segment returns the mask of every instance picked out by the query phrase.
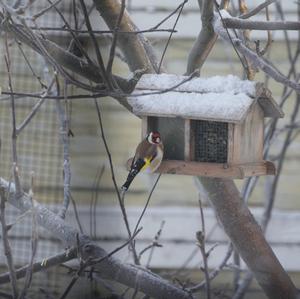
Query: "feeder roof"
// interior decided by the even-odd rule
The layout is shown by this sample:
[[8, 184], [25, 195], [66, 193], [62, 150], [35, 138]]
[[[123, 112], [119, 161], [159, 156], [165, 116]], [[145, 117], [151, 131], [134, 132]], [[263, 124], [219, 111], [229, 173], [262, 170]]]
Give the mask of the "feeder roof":
[[154, 116], [177, 117], [192, 119], [199, 119], [239, 123], [243, 121], [252, 105], [258, 102], [263, 110], [266, 117], [283, 117], [283, 112], [272, 97], [270, 91], [263, 87], [263, 84], [246, 80], [242, 80], [237, 77], [232, 75], [226, 76], [216, 76], [208, 78], [191, 78], [184, 76], [165, 74], [154, 75], [152, 74], [145, 74], [140, 79], [133, 93], [128, 99], [129, 104], [131, 105], [135, 114], [142, 116]]

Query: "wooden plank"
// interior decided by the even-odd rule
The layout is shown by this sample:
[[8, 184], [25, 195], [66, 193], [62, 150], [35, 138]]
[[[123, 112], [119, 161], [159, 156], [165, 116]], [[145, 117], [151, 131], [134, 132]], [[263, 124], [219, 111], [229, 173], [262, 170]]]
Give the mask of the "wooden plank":
[[[156, 172], [160, 173], [175, 174], [179, 175], [202, 176], [212, 177], [227, 178], [241, 179], [252, 176], [273, 175], [275, 174], [275, 166], [269, 161], [265, 161], [254, 163], [236, 164], [234, 165], [218, 163], [209, 163], [189, 161], [169, 160], [163, 160], [160, 166]], [[132, 161], [131, 157], [127, 162], [127, 169], [129, 169]]]
[[191, 120], [189, 119], [185, 119], [184, 137], [184, 155], [185, 161], [190, 161], [191, 159]]
[[148, 117], [144, 116], [142, 118], [142, 126], [141, 135], [141, 139], [144, 139], [145, 137], [148, 133]]
[[242, 168], [244, 173], [245, 177], [257, 176], [266, 175], [275, 175], [276, 173], [276, 169], [274, 164], [270, 161], [262, 161], [264, 162], [253, 163], [243, 164]]
[[263, 147], [264, 125], [264, 114], [260, 106], [256, 102], [249, 110], [244, 122], [240, 124], [236, 124], [234, 130], [234, 144], [232, 160], [232, 164], [236, 164], [253, 163], [263, 160]]
[[234, 160], [234, 134], [235, 124], [232, 123], [228, 123], [228, 136], [227, 153], [227, 160], [228, 164], [233, 164]]
[[256, 85], [256, 97], [258, 101], [259, 105], [260, 105], [264, 112], [264, 117], [282, 118], [284, 117], [284, 113], [282, 109], [277, 103], [272, 96], [272, 92], [267, 88], [265, 86], [262, 82], [257, 82]]

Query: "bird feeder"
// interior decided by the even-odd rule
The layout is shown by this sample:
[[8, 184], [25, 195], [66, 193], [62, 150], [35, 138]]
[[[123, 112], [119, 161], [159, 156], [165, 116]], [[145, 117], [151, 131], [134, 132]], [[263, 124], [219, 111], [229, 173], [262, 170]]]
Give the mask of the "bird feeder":
[[157, 172], [166, 173], [216, 177], [239, 178], [275, 174], [275, 167], [273, 162], [263, 160], [264, 127], [264, 117], [276, 118], [283, 117], [283, 112], [271, 96], [271, 92], [260, 83], [240, 79], [231, 75], [223, 77], [219, 76], [204, 79], [173, 75], [161, 74], [157, 75], [145, 74], [139, 81], [128, 101], [136, 115], [142, 118], [142, 134], [143, 138], [151, 131], [160, 131], [164, 145], [164, 158]]

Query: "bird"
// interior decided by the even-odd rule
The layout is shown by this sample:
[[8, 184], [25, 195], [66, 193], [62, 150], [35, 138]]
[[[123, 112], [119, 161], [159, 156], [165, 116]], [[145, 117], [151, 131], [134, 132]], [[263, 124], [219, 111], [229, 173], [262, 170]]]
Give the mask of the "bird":
[[160, 165], [162, 161], [163, 157], [163, 144], [161, 138], [160, 133], [156, 131], [151, 131], [146, 137], [145, 139], [141, 141], [139, 145], [137, 146], [134, 158], [133, 158], [129, 173], [127, 177], [126, 182], [122, 186], [120, 190], [127, 191], [129, 187], [133, 180], [140, 171], [144, 171], [152, 173], [156, 171]]

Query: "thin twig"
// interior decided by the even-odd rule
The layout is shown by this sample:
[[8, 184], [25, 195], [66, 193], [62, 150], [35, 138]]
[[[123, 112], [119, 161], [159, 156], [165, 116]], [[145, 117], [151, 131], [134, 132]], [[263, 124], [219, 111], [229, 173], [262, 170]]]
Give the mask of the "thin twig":
[[11, 93], [11, 102], [12, 124], [12, 147], [13, 167], [13, 171], [15, 184], [16, 186], [17, 196], [20, 196], [22, 192], [21, 182], [20, 182], [18, 166], [17, 147], [17, 137], [16, 122], [16, 118], [15, 99], [13, 93], [12, 79], [11, 74], [11, 64], [8, 46], [8, 38], [6, 33], [5, 40], [5, 45], [6, 53], [4, 59], [5, 57], [6, 67], [7, 69], [9, 89]]
[[82, 225], [80, 221], [80, 220], [77, 208], [76, 202], [73, 197], [71, 193], [70, 194], [70, 198], [72, 203], [75, 216], [76, 221], [80, 232], [83, 234], [84, 232]]
[[[57, 100], [61, 100], [65, 99], [69, 100], [82, 99], [93, 99], [101, 97], [102, 98], [109, 96], [113, 97], [117, 97], [121, 103], [121, 99], [129, 96], [136, 97], [167, 93], [167, 92], [175, 90], [178, 87], [193, 79], [194, 78], [199, 76], [199, 71], [194, 71], [194, 72], [177, 84], [165, 89], [157, 91], [149, 92], [138, 92], [130, 93], [107, 91], [103, 91], [97, 90], [97, 92], [90, 94], [69, 95], [65, 97], [64, 95], [60, 96], [45, 96], [46, 99]], [[41, 93], [26, 93], [24, 92], [20, 93], [16, 92], [2, 91], [2, 95], [9, 95], [13, 94], [15, 96], [19, 96], [19, 100], [23, 97], [41, 98]], [[2, 101], [0, 98], [0, 102]]]
[[16, 44], [17, 44], [20, 51], [23, 57], [31, 72], [34, 78], [40, 83], [42, 89], [43, 88], [47, 88], [47, 87], [42, 81], [40, 77], [36, 73], [27, 56], [24, 51], [22, 45], [19, 41], [15, 39]]
[[110, 49], [109, 57], [107, 65], [106, 72], [109, 79], [111, 77], [113, 61], [114, 61], [116, 47], [117, 45], [118, 33], [120, 29], [120, 25], [124, 14], [125, 8], [125, 0], [121, 0], [121, 7], [119, 15], [117, 19], [113, 34], [113, 37]]
[[[71, 29], [70, 25], [69, 24], [64, 16], [60, 10], [54, 5], [55, 6], [53, 6], [55, 10], [59, 15], [64, 23], [64, 27], [65, 25], [70, 31], [68, 32], [70, 32], [73, 39], [73, 40], [83, 56], [84, 56], [89, 64], [93, 64], [93, 62], [89, 56], [88, 54], [83, 47], [81, 43]], [[46, 0], [52, 5], [53, 5], [52, 1], [50, 0]]]
[[[270, 30], [268, 30], [267, 33], [267, 42], [265, 46], [262, 50], [257, 51], [260, 56], [263, 56], [268, 50], [270, 48], [273, 41], [272, 38], [272, 34]], [[270, 21], [270, 19], [269, 10], [267, 6], [266, 9], [266, 20], [269, 21]]]
[[[36, 202], [35, 202], [39, 217], [38, 218], [38, 223], [52, 233], [55, 238], [59, 239], [69, 246], [76, 246], [77, 244], [76, 240], [79, 233], [81, 248], [87, 248], [83, 253], [86, 259], [90, 256], [100, 258], [106, 256], [106, 252], [103, 248], [92, 243], [91, 239], [86, 235], [82, 235], [73, 227], [66, 224], [62, 219], [45, 207]], [[140, 279], [141, 281], [140, 287], [142, 292], [154, 298], [161, 297], [165, 299], [185, 299], [192, 298], [189, 293], [148, 270], [141, 271]], [[98, 266], [99, 265], [94, 265], [99, 272], [108, 280], [112, 280], [127, 286], [133, 288], [135, 284], [137, 269], [141, 269], [140, 267], [123, 263], [118, 258], [111, 257]], [[31, 206], [28, 199], [28, 195], [24, 192], [20, 201], [15, 198], [15, 185], [0, 177], [0, 187], [4, 188], [7, 193], [9, 193], [8, 202], [18, 209], [24, 212], [30, 208]], [[92, 253], [88, 250], [92, 249]], [[152, 288], [154, 284], [156, 288]], [[92, 248], [89, 245], [93, 246]]]
[[36, 114], [42, 105], [45, 101], [47, 96], [50, 92], [55, 81], [54, 79], [53, 79], [46, 91], [42, 94], [40, 100], [36, 102], [36, 103], [33, 107], [30, 112], [27, 116], [17, 128], [16, 127], [17, 134], [20, 134], [23, 129], [29, 124], [32, 119]]
[[165, 224], [165, 221], [162, 221], [159, 229], [154, 238], [148, 258], [146, 265], [147, 268], [149, 268], [153, 257], [154, 251], [156, 247], [159, 247], [158, 241], [160, 237]]
[[89, 14], [85, 5], [84, 0], [79, 0], [81, 5], [82, 10], [83, 12], [86, 25], [86, 26], [89, 31], [90, 36], [93, 44], [97, 59], [98, 65], [100, 67], [101, 75], [107, 87], [111, 88], [110, 82], [107, 77], [105, 68], [102, 56], [95, 36], [93, 33], [93, 31], [89, 17]]
[[[34, 273], [42, 271], [55, 266], [60, 265], [77, 257], [77, 249], [73, 248], [62, 253], [58, 254], [55, 255], [34, 263], [32, 266], [32, 272]], [[16, 278], [19, 279], [25, 277], [29, 267], [31, 266], [27, 265], [16, 270]], [[8, 273], [3, 273], [1, 274], [0, 275], [0, 285], [3, 284], [10, 282], [10, 274]]]
[[[233, 47], [233, 48], [237, 55], [245, 71], [247, 72], [247, 67], [236, 47], [234, 43], [233, 42], [232, 36], [230, 34], [227, 27], [225, 26], [224, 22], [224, 18], [223, 18], [218, 6], [216, 0], [215, 1], [215, 6], [216, 6], [219, 17], [223, 26], [224, 29], [225, 27], [226, 34], [229, 40]], [[215, 28], [215, 32], [219, 34], [221, 34], [216, 30]], [[225, 36], [221, 36], [224, 38], [225, 40]]]
[[251, 17], [255, 15], [265, 8], [268, 8], [269, 5], [277, 1], [278, 0], [268, 0], [264, 2], [259, 5], [255, 8], [249, 12], [243, 14], [239, 16], [239, 18], [244, 19], [250, 18]]
[[269, 220], [270, 220], [273, 207], [277, 188], [282, 169], [284, 163], [284, 159], [290, 144], [290, 139], [292, 138], [292, 134], [294, 130], [294, 127], [292, 126], [295, 122], [299, 112], [300, 108], [300, 94], [297, 94], [297, 97], [293, 112], [291, 116], [290, 124], [291, 126], [287, 133], [285, 140], [281, 149], [279, 162], [277, 168], [277, 173], [274, 179], [274, 180], [270, 194], [266, 201], [265, 206], [265, 210], [263, 216], [262, 223], [262, 227], [263, 231], [265, 231], [267, 227]]
[[43, 9], [37, 13], [33, 15], [30, 19], [34, 21], [35, 21], [40, 17], [42, 16], [57, 5], [63, 0], [58, 0], [53, 3], [52, 3], [47, 7]]
[[[233, 251], [233, 247], [231, 243], [230, 243], [227, 250], [226, 254], [223, 259], [219, 266], [209, 273], [209, 280], [213, 280], [227, 264], [227, 263], [231, 256]], [[193, 293], [196, 292], [202, 289], [206, 284], [206, 279], [205, 279], [200, 283], [188, 289]]]
[[209, 275], [208, 264], [208, 260], [207, 262], [208, 255], [205, 248], [206, 237], [205, 224], [203, 210], [201, 200], [199, 200], [199, 204], [201, 219], [201, 231], [196, 232], [196, 237], [198, 242], [197, 244], [200, 249], [203, 261], [204, 266], [203, 271], [205, 275], [205, 279], [206, 283], [205, 285], [206, 291], [206, 298], [209, 299], [211, 298], [210, 280]]
[[152, 187], [146, 202], [142, 212], [138, 220], [134, 229], [134, 232], [137, 231], [141, 221], [147, 209], [150, 202], [150, 200], [155, 189], [157, 185], [162, 174], [160, 172], [153, 186]]
[[157, 73], [160, 73], [160, 71], [163, 61], [164, 57], [170, 42], [174, 31], [180, 17], [183, 10], [184, 6], [187, 2], [189, 0], [185, 0], [180, 4], [180, 8], [177, 16], [172, 29], [173, 30], [170, 34], [168, 38], [167, 42], [163, 51], [159, 64]]
[[92, 192], [90, 204], [90, 235], [92, 238], [96, 238], [97, 236], [97, 227], [96, 223], [97, 219], [97, 213], [96, 215], [97, 208], [98, 192], [100, 183], [105, 170], [105, 165], [101, 165], [103, 166], [100, 166], [95, 177], [95, 179], [93, 185], [93, 190], [95, 190], [96, 191]]
[[117, 196], [121, 210], [124, 221], [129, 238], [130, 242], [131, 249], [133, 254], [135, 264], [139, 265], [139, 262], [137, 253], [135, 249], [133, 240], [131, 240], [132, 234], [130, 228], [128, 219], [126, 211], [124, 204], [124, 197], [125, 193], [123, 192], [122, 196], [121, 196], [115, 177], [114, 168], [112, 159], [111, 155], [106, 139], [103, 126], [100, 108], [97, 99], [95, 99], [95, 104], [99, 123], [101, 134], [102, 139], [105, 147], [106, 152], [109, 162], [111, 172], [111, 176]]

